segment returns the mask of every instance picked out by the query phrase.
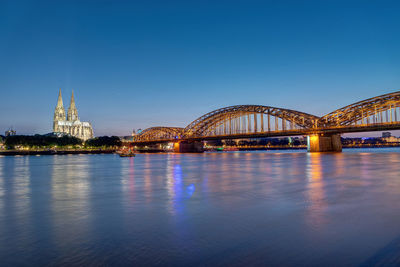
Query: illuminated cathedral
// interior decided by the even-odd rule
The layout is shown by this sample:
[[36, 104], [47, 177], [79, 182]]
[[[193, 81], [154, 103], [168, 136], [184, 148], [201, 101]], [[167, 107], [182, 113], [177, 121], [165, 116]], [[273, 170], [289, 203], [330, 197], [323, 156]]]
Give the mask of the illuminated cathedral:
[[78, 113], [75, 103], [73, 91], [72, 94], [69, 108], [66, 116], [61, 93], [61, 88], [59, 92], [57, 104], [54, 114], [53, 127], [53, 132], [56, 134], [66, 134], [85, 140], [93, 138], [93, 130], [91, 124], [88, 122], [82, 122], [79, 120]]

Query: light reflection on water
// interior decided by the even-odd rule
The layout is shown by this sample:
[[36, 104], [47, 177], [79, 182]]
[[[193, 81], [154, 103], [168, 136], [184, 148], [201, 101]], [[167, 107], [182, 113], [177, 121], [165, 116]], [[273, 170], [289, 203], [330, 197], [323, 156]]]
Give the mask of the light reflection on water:
[[[51, 208], [50, 224], [51, 228], [51, 234], [53, 241], [53, 248], [57, 251], [73, 251], [71, 248], [85, 242], [90, 229], [90, 204], [89, 200], [90, 196], [90, 179], [96, 177], [90, 177], [90, 158], [86, 157], [62, 156], [57, 155], [52, 157], [51, 190], [51, 198], [50, 202]], [[80, 249], [84, 250], [86, 249], [83, 245]], [[62, 258], [61, 263], [67, 259]]]
[[343, 153], [305, 153], [297, 151], [271, 152], [244, 152], [189, 154], [140, 154], [133, 158], [120, 158], [115, 155], [90, 155], [23, 157], [0, 157], [0, 256], [3, 265], [116, 265], [120, 264], [177, 265], [254, 265], [261, 264], [282, 265], [355, 265], [380, 261], [398, 244], [391, 242], [400, 236], [400, 156], [400, 149], [364, 150], [347, 150]]
[[308, 185], [307, 191], [308, 193], [308, 209], [307, 213], [309, 217], [308, 223], [314, 227], [320, 227], [324, 222], [324, 211], [326, 207], [324, 190], [323, 185], [323, 176], [321, 160], [322, 154], [320, 153], [312, 153], [307, 155], [307, 170], [306, 168]]

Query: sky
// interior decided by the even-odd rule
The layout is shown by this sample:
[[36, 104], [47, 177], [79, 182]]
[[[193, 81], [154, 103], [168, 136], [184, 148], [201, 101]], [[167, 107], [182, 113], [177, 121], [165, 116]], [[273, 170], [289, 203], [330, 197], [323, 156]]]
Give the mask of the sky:
[[6, 131], [11, 126], [20, 134], [48, 133], [52, 131], [53, 112], [57, 102], [58, 89], [62, 89], [64, 105], [68, 107], [73, 88], [80, 119], [92, 123], [96, 135], [129, 135], [133, 129], [155, 126], [184, 126], [204, 114], [222, 107], [241, 104], [256, 104], [293, 109], [320, 116], [357, 101], [383, 94], [400, 90], [400, 1], [339, 1], [250, 1], [217, 1], [146, 1], [40, 1], [0, 0], [0, 132]]

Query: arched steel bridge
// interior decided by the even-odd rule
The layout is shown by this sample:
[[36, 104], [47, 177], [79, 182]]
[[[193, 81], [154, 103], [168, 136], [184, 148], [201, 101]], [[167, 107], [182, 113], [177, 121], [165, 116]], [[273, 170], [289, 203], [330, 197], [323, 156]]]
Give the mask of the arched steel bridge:
[[321, 117], [299, 111], [268, 106], [252, 105], [239, 105], [221, 108], [208, 113], [196, 119], [184, 128], [176, 127], [154, 127], [146, 129], [134, 137], [133, 143], [157, 143], [181, 140], [203, 140], [248, 138], [280, 136], [308, 135], [318, 133], [343, 133], [367, 131], [379, 131], [400, 129], [400, 91], [360, 101], [336, 110]]

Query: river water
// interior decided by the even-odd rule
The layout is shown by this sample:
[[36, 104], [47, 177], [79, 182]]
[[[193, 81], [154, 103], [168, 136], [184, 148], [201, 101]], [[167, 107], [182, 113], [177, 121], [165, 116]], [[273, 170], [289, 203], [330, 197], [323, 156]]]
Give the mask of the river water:
[[262, 265], [307, 265], [322, 266], [400, 263], [400, 148], [385, 149], [358, 149], [346, 150], [342, 153], [310, 154], [303, 151], [243, 152], [191, 154], [139, 154], [134, 158], [121, 158], [116, 155], [76, 155], [0, 157], [0, 266], [109, 265], [239, 266]]

